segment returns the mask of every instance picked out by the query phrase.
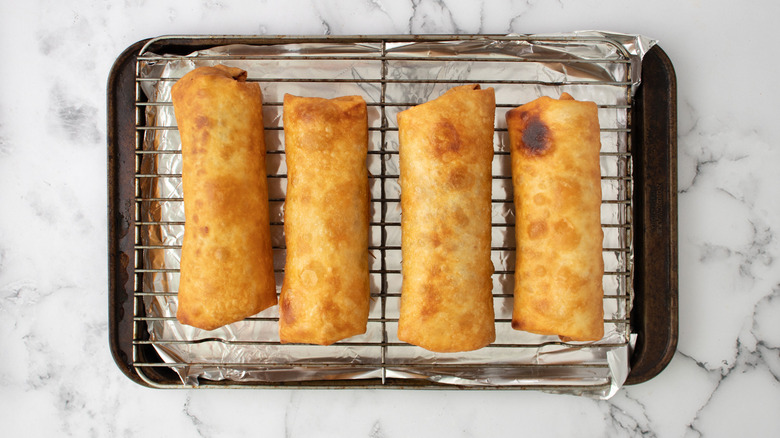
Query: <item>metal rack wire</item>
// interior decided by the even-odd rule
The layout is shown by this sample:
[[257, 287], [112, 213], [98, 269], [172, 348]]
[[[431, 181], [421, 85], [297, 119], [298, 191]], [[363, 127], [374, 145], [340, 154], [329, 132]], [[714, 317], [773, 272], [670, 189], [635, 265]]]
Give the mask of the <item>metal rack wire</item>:
[[[365, 386], [403, 386], [412, 380], [430, 382], [415, 387], [443, 387], [432, 381], [455, 383], [472, 387], [509, 388], [542, 387], [553, 390], [602, 389], [611, 385], [607, 351], [628, 348], [633, 277], [632, 262], [632, 168], [630, 144], [631, 74], [630, 57], [622, 46], [602, 37], [565, 37], [529, 40], [523, 37], [491, 37], [499, 49], [494, 53], [441, 55], [452, 41], [471, 41], [465, 37], [451, 39], [436, 37], [400, 40], [386, 36], [323, 41], [265, 39], [263, 45], [303, 44], [307, 50], [278, 54], [199, 54], [198, 61], [239, 63], [259, 66], [276, 64], [297, 65], [317, 73], [311, 77], [249, 77], [262, 85], [265, 95], [267, 154], [278, 165], [267, 176], [283, 192], [286, 182], [281, 120], [281, 99], [267, 88], [291, 86], [330, 88], [337, 95], [346, 87], [362, 90], [370, 111], [368, 164], [372, 173], [371, 251], [375, 259], [370, 270], [373, 305], [369, 320], [369, 335], [346, 340], [331, 348], [355, 348], [360, 354], [346, 361], [322, 356], [281, 361], [215, 361], [182, 354], [160, 354], [164, 359], [147, 353], [150, 346], [159, 352], [214, 344], [234, 348], [258, 348], [293, 349], [297, 346], [282, 345], [273, 336], [253, 339], [211, 336], [192, 338], [162, 335], [165, 331], [150, 330], [154, 325], [172, 327], [179, 325], [172, 314], [161, 311], [160, 302], [175, 305], [176, 253], [181, 250], [180, 241], [160, 237], [164, 234], [179, 235], [183, 232], [183, 217], [166, 217], [164, 209], [182, 203], [182, 197], [160, 194], [160, 185], [177, 186], [181, 173], [159, 168], [159, 160], [180, 160], [180, 150], [156, 148], [156, 137], [177, 131], [172, 121], [159, 118], [160, 111], [170, 111], [171, 103], [161, 92], [157, 99], [149, 99], [144, 89], [172, 84], [177, 77], [150, 76], [145, 67], [193, 59], [149, 52], [152, 41], [139, 54], [136, 72], [135, 272], [134, 285], [133, 365], [143, 377], [147, 369], [168, 368], [180, 373], [202, 368], [239, 371], [244, 378], [220, 384], [205, 377], [198, 383], [203, 386], [257, 386], [284, 381], [286, 374], [263, 381], [275, 371], [305, 370], [310, 377], [296, 377], [292, 380], [328, 380], [323, 386], [338, 386], [339, 379], [373, 379], [378, 383]], [[428, 354], [397, 340], [394, 327], [398, 320], [397, 303], [400, 297], [400, 233], [397, 131], [394, 117], [397, 112], [424, 101], [418, 98], [426, 94], [432, 97], [450, 86], [474, 82], [497, 89], [494, 171], [493, 257], [501, 263], [493, 275], [498, 340], [475, 354], [455, 359]], [[506, 129], [502, 122], [504, 112], [525, 102], [512, 100], [518, 89], [546, 94], [606, 87], [612, 97], [597, 102], [602, 120], [602, 227], [605, 234], [605, 329], [614, 336], [596, 344], [568, 343], [546, 337], [522, 336], [508, 329], [512, 317], [498, 309], [511, 307], [514, 243], [511, 177], [505, 169], [509, 156]], [[536, 56], [511, 56], [501, 51], [502, 44], [534, 44], [552, 49], [593, 45], [608, 46], [607, 56], [593, 58], [564, 56], [544, 58], [544, 63], [571, 66], [580, 70], [617, 68], [623, 75], [620, 80], [586, 79], [562, 79], [484, 78], [482, 74], [540, 62]], [[370, 78], [352, 70], [352, 77], [322, 75], [329, 65], [342, 62], [367, 65], [376, 70]], [[592, 360], [532, 361], [513, 358], [548, 351], [565, 355], [569, 350], [587, 357], [593, 349]], [[246, 319], [245, 324], [263, 326], [277, 323], [273, 310]], [[517, 384], [493, 384], [489, 376], [507, 369]], [[334, 47], [359, 43], [365, 49], [356, 54], [332, 54]], [[274, 254], [283, 261], [284, 239], [275, 239]], [[285, 197], [271, 195], [269, 201], [279, 213]], [[281, 233], [282, 216], [272, 217], [271, 227]], [[440, 74], [456, 70], [458, 78], [427, 76], [431, 72]], [[528, 379], [550, 371], [551, 380]], [[277, 266], [277, 283], [279, 287], [284, 266]], [[413, 51], [397, 49], [419, 44]], [[165, 386], [146, 378], [152, 386]], [[329, 50], [316, 51], [317, 43]], [[364, 358], [359, 352], [373, 351]], [[479, 44], [484, 37], [472, 39]]]

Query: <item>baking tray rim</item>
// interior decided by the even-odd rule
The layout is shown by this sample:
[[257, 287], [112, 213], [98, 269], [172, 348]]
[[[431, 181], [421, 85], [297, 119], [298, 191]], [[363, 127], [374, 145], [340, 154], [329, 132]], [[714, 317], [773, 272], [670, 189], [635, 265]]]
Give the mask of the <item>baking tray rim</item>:
[[[638, 342], [631, 355], [631, 367], [625, 385], [638, 384], [652, 379], [668, 365], [676, 350], [678, 335], [677, 227], [676, 170], [677, 140], [676, 76], [671, 60], [657, 44], [647, 52], [642, 64], [642, 79], [632, 106], [632, 120], [647, 113], [639, 97], [649, 84], [644, 75], [650, 72], [646, 65], [648, 59], [654, 59], [657, 86], [665, 95], [652, 104], [664, 106], [666, 117], [653, 117], [664, 122], [665, 127], [660, 136], [642, 132], [644, 139], [637, 139], [636, 130], [632, 130], [632, 154], [643, 153], [645, 161], [633, 156], [635, 169], [646, 164], [661, 177], [653, 181], [656, 194], [648, 193], [645, 181], [634, 182], [635, 202], [634, 242], [644, 240], [645, 225], [657, 225], [656, 220], [660, 220], [663, 237], [661, 258], [648, 258], [636, 251], [634, 265], [640, 278], [646, 265], [661, 265], [666, 276], [663, 290], [658, 291], [661, 297], [653, 303], [655, 314], [647, 310], [643, 302], [646, 290], [634, 278], [634, 306], [631, 313], [631, 332], [638, 334]], [[270, 44], [304, 42], [332, 43], [397, 41], [401, 42], [496, 39], [508, 41], [529, 35], [449, 34], [404, 35], [272, 35], [170, 35], [144, 39], [130, 45], [117, 57], [110, 71], [107, 83], [108, 251], [109, 345], [115, 363], [126, 376], [140, 385], [158, 388], [190, 388], [180, 382], [167, 383], [156, 381], [143, 373], [128, 360], [127, 329], [120, 327], [132, 291], [119, 287], [133, 277], [131, 260], [134, 256], [120, 250], [121, 242], [134, 229], [129, 224], [129, 218], [119, 215], [122, 201], [118, 179], [122, 163], [118, 162], [122, 138], [123, 115], [135, 114], [134, 99], [127, 100], [125, 93], [134, 96], [135, 88], [125, 89], [128, 73], [135, 74], [136, 58], [159, 42], [182, 45], [183, 54], [209, 47], [230, 44]], [[462, 386], [423, 381], [390, 378], [384, 383], [378, 378], [350, 381], [327, 381], [252, 382], [248, 383], [209, 381], [201, 387], [238, 388], [403, 388], [426, 389], [556, 389], [555, 385]], [[647, 338], [647, 315], [654, 325], [661, 324], [665, 330], [663, 339]], [[663, 167], [652, 161], [655, 157], [647, 152], [648, 146], [666, 157]], [[650, 208], [646, 207], [644, 197], [650, 197], [656, 203]], [[558, 39], [563, 42], [583, 38], [562, 36]], [[643, 220], [637, 212], [639, 205], [647, 217]], [[659, 268], [647, 270], [658, 274]], [[573, 388], [590, 389], [586, 385]], [[130, 109], [121, 106], [130, 102]], [[659, 201], [665, 208], [657, 209]], [[569, 393], [573, 386], [565, 386]], [[129, 346], [132, 351], [132, 335]], [[123, 218], [128, 224], [122, 226]]]

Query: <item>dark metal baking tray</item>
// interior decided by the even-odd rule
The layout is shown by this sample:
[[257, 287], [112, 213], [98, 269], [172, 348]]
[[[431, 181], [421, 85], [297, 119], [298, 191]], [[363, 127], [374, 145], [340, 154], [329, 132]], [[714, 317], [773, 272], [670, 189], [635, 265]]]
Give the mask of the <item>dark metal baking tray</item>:
[[[630, 320], [631, 332], [636, 334], [636, 344], [631, 356], [631, 369], [625, 384], [637, 384], [653, 378], [668, 364], [676, 349], [678, 328], [677, 315], [678, 282], [677, 277], [677, 183], [676, 80], [673, 65], [665, 53], [657, 44], [645, 54], [642, 63], [642, 78], [631, 107], [631, 147], [633, 163], [634, 297]], [[134, 174], [136, 167], [136, 63], [139, 52], [152, 40], [142, 40], [128, 47], [116, 60], [108, 79], [108, 207], [109, 335], [112, 354], [119, 367], [132, 381], [151, 387], [149, 380], [164, 386], [183, 386], [178, 375], [170, 369], [160, 367], [144, 370], [144, 377], [140, 376], [133, 359], [133, 341], [144, 337], [146, 333], [133, 325], [136, 302], [134, 298], [135, 213], [133, 200], [135, 196]], [[394, 41], [445, 40], [470, 38], [462, 35], [424, 36], [363, 37], [346, 36], [306, 37], [237, 37], [205, 36], [197, 38], [165, 39], [161, 52], [184, 55], [194, 51], [227, 44], [264, 44], [300, 42], [326, 42], [335, 43], [389, 39]], [[364, 380], [264, 382], [260, 387], [326, 387], [333, 388], [366, 387], [446, 388], [455, 386], [411, 379]], [[136, 359], [162, 362], [154, 348], [149, 344], [137, 346]], [[208, 386], [235, 386], [235, 382], [215, 381]]]

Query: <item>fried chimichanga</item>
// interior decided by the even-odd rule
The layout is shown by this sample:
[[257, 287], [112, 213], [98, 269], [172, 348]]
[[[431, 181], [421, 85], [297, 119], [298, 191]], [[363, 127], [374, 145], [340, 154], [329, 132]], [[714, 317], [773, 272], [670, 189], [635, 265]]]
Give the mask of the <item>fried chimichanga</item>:
[[349, 96], [332, 99], [299, 97], [288, 94], [284, 96], [283, 117], [288, 178], [284, 215], [284, 227], [287, 251], [285, 273], [280, 299], [279, 333], [282, 342], [327, 345], [366, 332], [370, 301], [368, 253], [369, 223], [369, 195], [366, 163], [368, 136], [366, 103], [360, 96]]
[[402, 213], [402, 292], [398, 336], [400, 340], [437, 352], [471, 351], [486, 346], [495, 340], [495, 330], [492, 291], [491, 232], [491, 194], [495, 97], [493, 88], [481, 90], [478, 84], [454, 87], [436, 99], [401, 112], [398, 116], [400, 148], [399, 152]]
[[246, 71], [220, 65], [215, 67], [201, 67], [185, 75], [172, 88], [173, 103], [182, 143], [182, 178], [185, 215], [185, 229], [181, 255], [177, 318], [182, 323], [207, 330], [212, 330], [255, 314], [277, 303], [271, 245], [261, 90], [258, 84], [246, 82]]
[[507, 112], [506, 118], [511, 146], [512, 169], [516, 218], [516, 235], [517, 247], [512, 328], [545, 335], [559, 335], [563, 340], [594, 341], [603, 338], [603, 289], [602, 280], [604, 269], [602, 253], [603, 234], [600, 221], [601, 190], [600, 175], [600, 131], [596, 103], [577, 101], [565, 92], [559, 100], [543, 97]]

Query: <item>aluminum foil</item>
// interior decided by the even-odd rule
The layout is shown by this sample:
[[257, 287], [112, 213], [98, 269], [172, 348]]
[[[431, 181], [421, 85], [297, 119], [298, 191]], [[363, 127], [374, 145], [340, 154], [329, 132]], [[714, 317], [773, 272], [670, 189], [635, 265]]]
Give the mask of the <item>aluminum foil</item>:
[[[153, 200], [141, 203], [140, 220], [164, 223], [144, 228], [139, 237], [144, 268], [161, 271], [144, 275], [141, 283], [150, 340], [162, 358], [178, 373], [185, 385], [198, 386], [201, 379], [264, 383], [315, 380], [366, 379], [417, 379], [462, 387], [533, 388], [608, 398], [618, 390], [628, 375], [630, 354], [634, 339], [627, 321], [632, 301], [633, 246], [630, 232], [621, 225], [630, 224], [631, 176], [628, 129], [631, 99], [639, 81], [642, 55], [656, 42], [642, 36], [588, 32], [568, 34], [469, 38], [440, 41], [339, 43], [316, 42], [221, 46], [185, 55], [145, 53], [138, 66], [145, 122], [143, 149], [169, 152], [142, 155], [139, 167], [139, 195]], [[282, 282], [284, 263], [283, 202], [286, 186], [281, 104], [284, 93], [327, 98], [355, 94], [363, 96], [369, 105], [369, 151], [398, 150], [396, 114], [412, 105], [434, 99], [453, 86], [467, 82], [495, 87], [497, 101], [493, 193], [492, 259], [497, 273], [493, 275], [497, 338], [492, 346], [466, 353], [435, 353], [399, 342], [396, 335], [401, 285], [400, 187], [396, 178], [372, 179], [371, 247], [385, 246], [386, 251], [372, 250], [371, 281], [372, 302], [367, 332], [332, 346], [280, 345], [277, 330], [278, 308], [272, 307], [251, 318], [208, 332], [180, 324], [175, 320], [180, 246], [184, 232], [181, 175], [180, 139], [169, 95], [174, 81], [196, 67], [222, 63], [248, 70], [249, 80], [259, 82], [263, 90], [272, 230], [278, 290]], [[605, 338], [595, 343], [562, 342], [556, 337], [535, 335], [511, 329], [514, 253], [514, 210], [512, 199], [511, 168], [504, 115], [507, 110], [543, 95], [556, 97], [567, 91], [577, 99], [597, 101], [602, 134], [602, 209], [605, 272], [612, 273], [604, 276]], [[371, 175], [398, 175], [398, 155], [370, 153], [366, 162]], [[385, 184], [386, 214], [382, 217], [381, 184]], [[380, 223], [386, 224], [386, 242], [382, 242]], [[380, 274], [382, 253], [387, 273]], [[389, 129], [381, 131], [383, 116]]]

